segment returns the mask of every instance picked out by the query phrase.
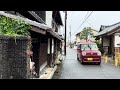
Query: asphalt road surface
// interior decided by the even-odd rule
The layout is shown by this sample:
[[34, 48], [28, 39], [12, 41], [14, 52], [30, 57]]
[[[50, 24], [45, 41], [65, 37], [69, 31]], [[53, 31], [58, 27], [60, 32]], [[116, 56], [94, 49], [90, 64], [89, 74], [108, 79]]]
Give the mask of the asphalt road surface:
[[59, 65], [59, 66], [53, 77], [53, 79], [120, 79], [120, 67], [115, 67], [114, 65], [107, 63], [109, 64], [104, 64], [106, 63], [102, 62], [101, 65], [88, 64], [82, 65], [77, 59], [77, 53], [75, 49], [71, 49], [67, 48], [67, 54], [65, 59], [61, 65]]

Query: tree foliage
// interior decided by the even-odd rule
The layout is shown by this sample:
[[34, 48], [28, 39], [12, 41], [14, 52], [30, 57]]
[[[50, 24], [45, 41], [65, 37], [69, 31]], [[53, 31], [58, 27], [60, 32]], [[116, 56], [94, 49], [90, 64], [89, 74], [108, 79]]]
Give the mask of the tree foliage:
[[92, 28], [90, 27], [85, 27], [81, 33], [80, 32], [81, 36], [80, 34], [80, 39], [83, 39], [87, 41], [88, 39], [88, 35], [91, 34], [92, 34]]
[[0, 16], [0, 35], [9, 36], [14, 36], [12, 37], [21, 36], [29, 36], [30, 34], [30, 32], [28, 30], [32, 28], [31, 26], [24, 21], [17, 19], [12, 19], [8, 17], [2, 16]]
[[97, 45], [101, 53], [103, 53], [102, 42], [101, 44], [100, 40], [95, 40], [97, 41], [94, 41]]

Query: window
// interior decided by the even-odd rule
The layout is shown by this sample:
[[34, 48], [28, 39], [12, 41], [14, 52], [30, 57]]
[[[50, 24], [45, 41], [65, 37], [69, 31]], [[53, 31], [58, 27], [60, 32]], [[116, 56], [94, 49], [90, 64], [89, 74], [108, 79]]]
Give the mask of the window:
[[81, 50], [98, 50], [98, 48], [96, 44], [83, 44], [85, 45], [81, 45]]

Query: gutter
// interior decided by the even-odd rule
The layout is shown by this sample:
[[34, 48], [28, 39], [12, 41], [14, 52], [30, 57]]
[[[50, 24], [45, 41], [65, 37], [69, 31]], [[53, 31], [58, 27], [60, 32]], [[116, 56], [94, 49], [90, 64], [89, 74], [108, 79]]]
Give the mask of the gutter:
[[53, 68], [47, 68], [43, 74], [41, 75], [40, 76], [38, 79], [52, 79], [53, 76], [58, 67], [57, 65]]

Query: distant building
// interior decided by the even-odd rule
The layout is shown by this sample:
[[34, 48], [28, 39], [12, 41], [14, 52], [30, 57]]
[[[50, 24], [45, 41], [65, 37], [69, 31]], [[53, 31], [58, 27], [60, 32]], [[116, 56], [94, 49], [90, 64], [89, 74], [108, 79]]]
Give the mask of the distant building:
[[[95, 37], [94, 36], [98, 34], [99, 31], [92, 29], [92, 34], [89, 34], [88, 37], [88, 41], [95, 41]], [[80, 39], [80, 36], [83, 34], [81, 32], [83, 31], [80, 32], [76, 34], [76, 41], [75, 39], [77, 45], [79, 42], [85, 42], [87, 40], [83, 39]]]

